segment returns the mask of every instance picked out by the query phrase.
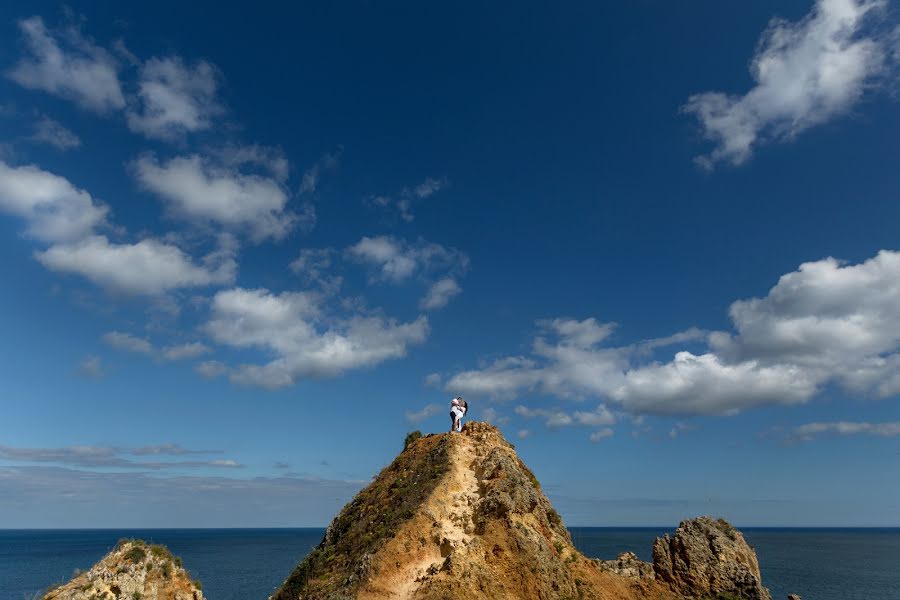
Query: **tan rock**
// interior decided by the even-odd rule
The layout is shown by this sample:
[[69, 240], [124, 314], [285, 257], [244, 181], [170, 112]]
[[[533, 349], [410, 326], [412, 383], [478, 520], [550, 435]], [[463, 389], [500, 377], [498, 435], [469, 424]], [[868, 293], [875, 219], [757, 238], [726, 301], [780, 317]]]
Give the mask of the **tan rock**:
[[88, 571], [77, 576], [69, 582], [46, 593], [41, 600], [204, 600], [199, 582], [193, 580], [181, 565], [181, 561], [161, 545], [150, 545], [138, 540], [123, 540]]
[[402, 453], [336, 517], [319, 547], [294, 572], [273, 596], [273, 600], [324, 599], [414, 599], [421, 600], [487, 598], [500, 600], [577, 598], [619, 600], [676, 600], [677, 594], [650, 579], [631, 579], [603, 569], [576, 550], [560, 517], [542, 491], [537, 480], [496, 428], [483, 423], [469, 422], [460, 434], [431, 435], [410, 441]]
[[723, 596], [749, 600], [771, 600], [769, 592], [763, 587], [760, 571], [755, 553], [744, 539], [741, 533], [725, 520], [708, 517], [700, 517], [682, 522], [671, 539], [668, 535], [656, 539], [653, 548], [653, 560], [656, 579], [670, 585], [672, 589], [688, 597], [705, 598]]

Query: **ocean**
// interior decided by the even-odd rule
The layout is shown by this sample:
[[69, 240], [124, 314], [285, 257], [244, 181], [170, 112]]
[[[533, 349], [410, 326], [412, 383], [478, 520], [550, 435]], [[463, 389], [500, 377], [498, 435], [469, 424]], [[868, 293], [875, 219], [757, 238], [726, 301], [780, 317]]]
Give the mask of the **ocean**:
[[[148, 530], [0, 530], [0, 600], [31, 600], [49, 585], [68, 580], [75, 569], [87, 569], [124, 537], [134, 537], [166, 545], [184, 560], [185, 566], [203, 583], [204, 595], [211, 600], [263, 600], [282, 582], [292, 569], [322, 538], [324, 529], [156, 529]], [[774, 600], [785, 600], [788, 593], [799, 593], [804, 600], [900, 600], [900, 529], [826, 529], [748, 528], [742, 530], [747, 540], [757, 550], [765, 585], [771, 590]], [[672, 529], [652, 528], [570, 528], [575, 545], [587, 556], [612, 559], [620, 552], [629, 550], [649, 561], [653, 538]]]

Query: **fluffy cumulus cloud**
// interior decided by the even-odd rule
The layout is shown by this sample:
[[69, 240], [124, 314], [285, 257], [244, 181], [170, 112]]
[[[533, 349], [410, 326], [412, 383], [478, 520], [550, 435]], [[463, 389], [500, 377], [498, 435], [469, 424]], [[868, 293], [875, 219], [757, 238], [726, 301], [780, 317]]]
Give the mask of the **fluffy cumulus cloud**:
[[64, 178], [30, 165], [14, 167], [0, 161], [0, 211], [20, 217], [26, 222], [26, 235], [51, 245], [47, 249], [37, 252], [36, 257], [45, 267], [56, 272], [76, 274], [110, 290], [131, 294], [157, 295], [179, 288], [232, 283], [236, 274], [235, 249], [232, 240], [226, 236], [220, 237], [220, 246], [198, 263], [172, 243], [150, 238], [133, 243], [116, 243], [106, 236], [97, 234], [96, 230], [107, 226], [108, 208]]
[[236, 263], [232, 254], [216, 252], [209, 255], [203, 263], [197, 263], [177, 246], [155, 239], [145, 239], [135, 243], [113, 243], [107, 237], [94, 235], [75, 242], [55, 245], [37, 254], [37, 258], [45, 267], [56, 272], [80, 275], [102, 287], [122, 293], [138, 295], [156, 295], [180, 288], [199, 287], [232, 283], [236, 274]]
[[82, 142], [77, 135], [58, 122], [48, 117], [41, 117], [35, 124], [34, 132], [28, 139], [34, 143], [47, 144], [56, 148], [59, 150], [64, 151], [80, 147]]
[[77, 28], [70, 27], [58, 32], [50, 31], [39, 16], [35, 16], [22, 20], [18, 23], [27, 51], [26, 55], [7, 73], [8, 77], [25, 88], [43, 91], [72, 100], [84, 108], [97, 112], [123, 109], [126, 103], [118, 77], [118, 63], [112, 55], [81, 34]]
[[127, 122], [130, 129], [152, 138], [169, 140], [179, 138], [185, 134], [210, 128], [214, 118], [224, 111], [217, 99], [218, 77], [216, 69], [206, 61], [199, 61], [192, 65], [187, 64], [178, 56], [162, 58], [153, 58], [142, 64], [138, 86], [139, 105], [127, 111]]
[[370, 315], [332, 316], [326, 312], [322, 296], [312, 292], [286, 292], [278, 294], [262, 289], [235, 289], [218, 292], [213, 299], [211, 317], [204, 329], [216, 342], [238, 348], [258, 348], [275, 354], [276, 358], [263, 365], [244, 364], [231, 370], [231, 379], [237, 382], [272, 388], [288, 386], [303, 378], [334, 377], [348, 370], [377, 365], [385, 361], [405, 356], [409, 346], [423, 342], [429, 331], [427, 318], [422, 317], [407, 323]]
[[85, 236], [104, 223], [109, 209], [85, 191], [76, 187], [64, 178], [40, 169], [33, 165], [14, 167], [0, 161], [0, 210], [24, 219], [26, 223], [26, 231], [29, 236], [44, 242], [64, 242], [76, 240]]
[[[735, 329], [731, 332], [713, 332], [697, 339], [703, 333], [695, 329], [681, 335], [624, 346], [605, 345], [612, 328], [591, 319], [580, 321], [569, 319], [541, 322], [542, 333], [533, 342], [531, 356], [502, 358], [475, 370], [459, 372], [446, 383], [447, 389], [502, 398], [535, 391], [566, 398], [598, 397], [634, 414], [664, 414], [675, 415], [730, 414], [765, 404], [795, 404], [809, 401], [824, 385], [834, 382], [855, 393], [878, 397], [900, 394], [900, 252], [884, 251], [860, 264], [846, 264], [831, 258], [802, 264], [798, 270], [782, 276], [765, 297], [735, 301], [729, 311]], [[660, 349], [690, 340], [706, 346], [705, 351], [678, 350], [668, 362], [648, 361], [647, 347]], [[558, 415], [557, 422], [572, 416]]]
[[163, 198], [173, 215], [202, 224], [209, 223], [239, 232], [246, 232], [257, 242], [267, 238], [280, 239], [286, 236], [298, 222], [299, 216], [287, 209], [288, 194], [278, 180], [258, 174], [243, 172], [233, 167], [195, 155], [174, 158], [160, 163], [155, 157], [146, 155], [134, 162], [133, 168], [140, 185]]
[[774, 18], [760, 41], [750, 67], [756, 85], [744, 95], [731, 95], [720, 92], [707, 92], [691, 96], [683, 110], [698, 117], [704, 135], [716, 145], [710, 154], [697, 159], [700, 165], [710, 168], [721, 160], [740, 165], [750, 157], [755, 147], [766, 142], [790, 139], [802, 131], [830, 120], [850, 110], [885, 71], [889, 49], [886, 40], [873, 33], [866, 34], [865, 26], [876, 14], [882, 14], [887, 3], [883, 0], [818, 0], [813, 11], [797, 24]]

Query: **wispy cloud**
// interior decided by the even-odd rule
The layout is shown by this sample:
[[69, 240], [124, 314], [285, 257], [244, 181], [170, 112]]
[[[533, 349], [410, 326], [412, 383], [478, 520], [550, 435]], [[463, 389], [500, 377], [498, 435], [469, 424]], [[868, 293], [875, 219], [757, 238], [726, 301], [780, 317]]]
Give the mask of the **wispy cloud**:
[[47, 144], [56, 148], [59, 150], [64, 151], [80, 147], [82, 143], [79, 137], [60, 123], [48, 117], [42, 116], [35, 124], [33, 133], [28, 139], [35, 143]]
[[[294, 526], [321, 527], [362, 487], [363, 482], [305, 477], [258, 477], [249, 479], [217, 476], [165, 476], [157, 472], [141, 472], [132, 469], [114, 472], [101, 472], [60, 467], [24, 465], [0, 468], [0, 527], [222, 527], [229, 526], [262, 527]], [[65, 511], [59, 511], [60, 501], [65, 503]]]
[[25, 448], [0, 445], [0, 459], [15, 462], [49, 463], [81, 467], [138, 469], [151, 470], [193, 468], [239, 468], [244, 466], [233, 460], [183, 460], [161, 461], [136, 460], [129, 457], [164, 456], [181, 456], [191, 454], [218, 454], [222, 451], [188, 450], [179, 445], [170, 443], [136, 448], [125, 448], [110, 446], [87, 445], [56, 448]]
[[848, 436], [855, 435], [866, 435], [882, 437], [895, 437], [900, 436], [900, 421], [875, 423], [869, 422], [855, 422], [840, 421], [836, 422], [814, 422], [798, 426], [791, 430], [788, 436], [788, 441], [809, 441], [824, 435]]
[[435, 404], [429, 404], [417, 411], [405, 411], [405, 417], [408, 422], [415, 424], [417, 424], [429, 418], [446, 411], [441, 405]]
[[429, 177], [418, 184], [403, 188], [398, 194], [376, 194], [368, 197], [368, 203], [375, 208], [393, 213], [403, 221], [408, 223], [414, 221], [413, 207], [416, 202], [426, 199], [449, 186], [449, 181], [446, 177], [438, 178]]

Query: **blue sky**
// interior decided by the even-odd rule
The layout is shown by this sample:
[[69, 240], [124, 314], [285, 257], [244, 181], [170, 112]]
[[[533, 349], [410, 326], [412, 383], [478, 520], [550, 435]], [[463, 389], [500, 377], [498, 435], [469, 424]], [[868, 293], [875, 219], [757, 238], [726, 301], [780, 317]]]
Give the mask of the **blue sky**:
[[471, 404], [470, 418], [493, 422], [513, 442], [570, 525], [674, 525], [680, 518], [713, 512], [742, 525], [900, 525], [900, 350], [899, 135], [900, 30], [895, 9], [880, 0], [820, 0], [816, 2], [565, 4], [324, 3], [246, 11], [211, 4], [7, 3], [0, 9], [0, 331], [0, 527], [321, 526], [400, 449], [407, 430], [445, 431], [449, 397], [462, 394]]

